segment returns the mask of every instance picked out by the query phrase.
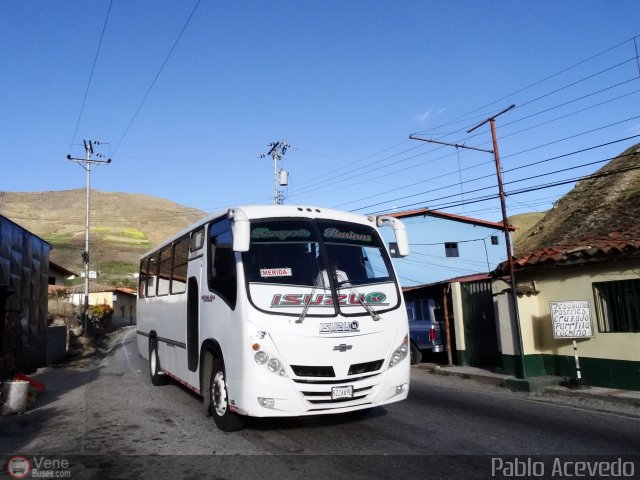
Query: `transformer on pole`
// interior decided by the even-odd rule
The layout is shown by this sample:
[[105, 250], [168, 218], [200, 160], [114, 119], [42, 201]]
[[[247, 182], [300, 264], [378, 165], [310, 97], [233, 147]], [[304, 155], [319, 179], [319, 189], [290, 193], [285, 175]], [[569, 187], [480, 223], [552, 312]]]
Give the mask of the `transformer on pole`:
[[279, 188], [288, 185], [288, 172], [281, 167], [278, 170], [278, 162], [282, 161], [287, 150], [290, 146], [285, 140], [277, 142], [272, 142], [269, 144], [270, 150], [265, 154], [261, 154], [258, 158], [263, 158], [270, 155], [274, 163], [274, 204], [279, 205], [283, 203], [283, 195]]

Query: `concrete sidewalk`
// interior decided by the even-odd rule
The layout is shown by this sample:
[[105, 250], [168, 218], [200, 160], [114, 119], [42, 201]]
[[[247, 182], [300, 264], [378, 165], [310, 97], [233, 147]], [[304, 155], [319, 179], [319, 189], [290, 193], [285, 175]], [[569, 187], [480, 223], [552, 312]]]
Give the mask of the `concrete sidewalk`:
[[615, 389], [592, 386], [586, 389], [572, 389], [559, 385], [568, 379], [561, 377], [548, 376], [540, 377], [532, 377], [525, 379], [519, 379], [510, 375], [500, 374], [479, 368], [467, 366], [444, 366], [432, 363], [421, 363], [412, 367], [426, 369], [435, 374], [446, 375], [452, 375], [464, 378], [472, 379], [479, 382], [503, 387], [513, 390], [534, 393], [547, 393], [574, 398], [590, 398], [613, 403], [628, 405], [640, 408], [640, 391]]

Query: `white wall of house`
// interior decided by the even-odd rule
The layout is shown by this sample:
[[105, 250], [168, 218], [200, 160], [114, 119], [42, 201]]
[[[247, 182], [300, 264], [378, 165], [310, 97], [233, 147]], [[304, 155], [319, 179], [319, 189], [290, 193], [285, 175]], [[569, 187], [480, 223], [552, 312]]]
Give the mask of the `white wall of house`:
[[[112, 324], [116, 326], [136, 323], [136, 303], [137, 299], [136, 295], [123, 292], [124, 291], [105, 291], [101, 292], [89, 292], [89, 305], [108, 305], [113, 308]], [[71, 294], [71, 303], [78, 306], [83, 304], [84, 300], [84, 293]]]
[[459, 282], [451, 283], [451, 291], [453, 308], [454, 328], [456, 333], [455, 338], [456, 342], [455, 349], [459, 351], [463, 351], [466, 349], [465, 336], [464, 320], [461, 285]]
[[[640, 361], [640, 333], [599, 333], [594, 294], [593, 283], [637, 279], [639, 278], [640, 262], [624, 262], [553, 268], [516, 274], [518, 286], [525, 285], [532, 286], [540, 293], [528, 296], [519, 296], [518, 301], [523, 345], [525, 355], [542, 354], [573, 356], [572, 339], [554, 339], [550, 309], [550, 302], [575, 301], [589, 301], [593, 334], [592, 338], [577, 340], [579, 355], [593, 358], [636, 361]], [[502, 353], [513, 355], [517, 352], [517, 338], [511, 321], [510, 308], [510, 295], [501, 292], [511, 286], [505, 282], [495, 280], [493, 284], [499, 322]]]

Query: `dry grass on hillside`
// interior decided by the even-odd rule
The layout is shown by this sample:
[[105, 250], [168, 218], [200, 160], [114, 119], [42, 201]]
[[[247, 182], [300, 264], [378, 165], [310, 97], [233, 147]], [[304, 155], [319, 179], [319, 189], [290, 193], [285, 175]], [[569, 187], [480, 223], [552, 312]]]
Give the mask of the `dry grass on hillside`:
[[[595, 173], [609, 175], [578, 182], [573, 190], [560, 199], [554, 208], [548, 212], [538, 223], [516, 242], [516, 251], [520, 253], [528, 252], [545, 247], [566, 244], [591, 237], [604, 235], [640, 222], [640, 143], [625, 151]], [[627, 170], [619, 173], [613, 173], [620, 170]]]
[[[134, 272], [140, 255], [156, 244], [203, 217], [205, 212], [182, 206], [166, 200], [145, 195], [109, 192], [91, 190], [91, 228], [90, 237], [91, 263], [98, 269], [101, 264], [117, 263], [131, 264]], [[20, 193], [6, 192], [0, 199], [0, 213], [32, 232], [50, 242], [53, 247], [50, 257], [55, 262], [71, 270], [80, 271], [82, 267], [81, 254], [84, 249], [86, 201], [86, 190], [78, 190]]]

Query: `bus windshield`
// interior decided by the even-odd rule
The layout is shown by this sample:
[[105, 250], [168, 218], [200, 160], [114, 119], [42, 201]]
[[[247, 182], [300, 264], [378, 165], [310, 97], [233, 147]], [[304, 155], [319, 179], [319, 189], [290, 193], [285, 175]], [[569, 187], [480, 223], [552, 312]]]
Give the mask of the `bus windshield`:
[[[378, 306], [374, 300], [382, 297], [397, 296], [394, 279], [388, 254], [377, 232], [373, 228], [363, 225], [336, 221], [295, 219], [277, 220], [251, 221], [251, 243], [249, 251], [242, 253], [243, 265], [251, 302], [258, 308], [269, 313], [299, 315], [305, 304], [309, 303], [309, 315], [337, 315], [336, 307], [344, 314], [367, 315], [356, 295], [360, 297], [373, 307], [388, 309], [390, 303], [378, 301]], [[383, 293], [379, 291], [381, 284], [388, 284]]]

